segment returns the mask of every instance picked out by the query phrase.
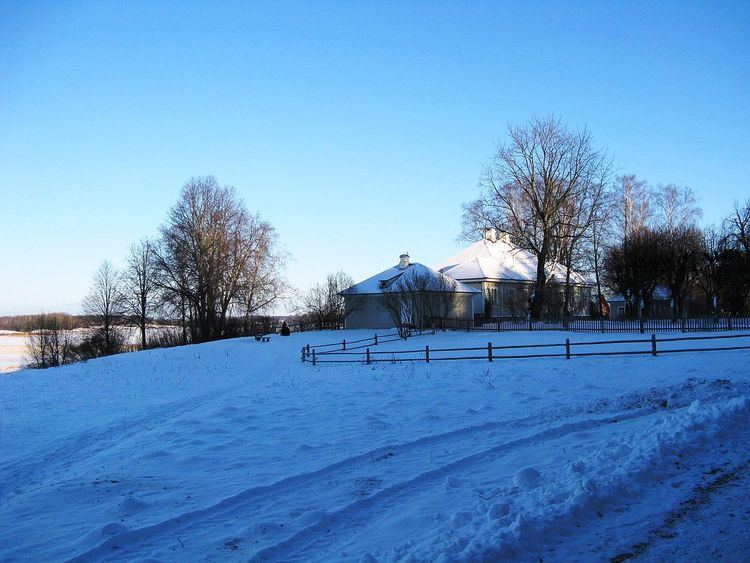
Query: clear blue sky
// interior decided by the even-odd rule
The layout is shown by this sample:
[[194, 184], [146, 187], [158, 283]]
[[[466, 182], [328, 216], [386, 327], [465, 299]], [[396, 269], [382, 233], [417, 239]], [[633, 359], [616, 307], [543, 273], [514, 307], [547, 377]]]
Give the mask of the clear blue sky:
[[573, 126], [588, 125], [598, 142], [609, 147], [619, 172], [635, 173], [654, 184], [671, 182], [694, 187], [701, 197], [707, 223], [717, 220], [750, 193], [750, 8], [749, 2], [299, 2], [18, 2], [0, 2], [0, 314], [77, 309], [97, 265], [107, 257], [120, 264], [130, 242], [154, 233], [188, 177], [208, 174], [237, 187], [249, 207], [272, 222], [293, 259], [288, 266], [289, 281], [303, 288], [340, 268], [359, 280], [397, 262], [399, 253], [409, 250], [413, 260], [430, 264], [456, 251], [462, 203], [476, 197], [480, 172], [509, 123], [552, 112]]

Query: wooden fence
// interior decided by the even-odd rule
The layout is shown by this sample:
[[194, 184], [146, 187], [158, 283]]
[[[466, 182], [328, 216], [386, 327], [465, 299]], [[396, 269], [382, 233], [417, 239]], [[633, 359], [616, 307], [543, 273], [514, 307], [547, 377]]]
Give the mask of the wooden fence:
[[412, 337], [419, 336], [427, 333], [431, 334], [435, 334], [435, 330], [424, 331], [422, 330], [402, 330], [397, 332], [378, 335], [377, 333], [371, 337], [355, 340], [348, 341], [344, 339], [332, 343], [313, 345], [308, 344], [301, 349], [301, 357], [302, 361], [310, 360], [317, 364], [314, 358], [343, 352], [350, 353], [357, 353], [351, 351], [368, 349], [372, 346], [377, 346], [380, 344], [402, 340], [407, 340]]
[[683, 333], [743, 330], [750, 330], [750, 317], [696, 317], [698, 318], [617, 320], [582, 318], [575, 318], [568, 321], [538, 321], [511, 319], [473, 320], [443, 319], [436, 325], [442, 328], [472, 332], [544, 331], [556, 331], [613, 333], [642, 333], [679, 332]]
[[[424, 362], [460, 360], [482, 360], [490, 362], [507, 359], [552, 358], [565, 358], [595, 356], [638, 355], [652, 355], [691, 352], [742, 350], [750, 350], [750, 340], [739, 340], [736, 344], [730, 339], [750, 339], [750, 334], [656, 338], [656, 333], [652, 333], [650, 338], [580, 342], [572, 342], [567, 337], [564, 343], [530, 344], [524, 345], [494, 345], [489, 341], [487, 346], [473, 347], [441, 348], [431, 349], [428, 345], [421, 349], [397, 350], [371, 350], [369, 345], [361, 345], [359, 350], [341, 343], [304, 347], [301, 356], [302, 362], [311, 362], [313, 366], [322, 363], [350, 363], [369, 364], [383, 362]], [[729, 340], [730, 346], [667, 348], [659, 348], [658, 343], [704, 341]], [[575, 351], [585, 346], [592, 347], [605, 345], [638, 345], [636, 350]], [[373, 344], [388, 342], [376, 336]], [[327, 351], [318, 351], [321, 347], [338, 347]], [[514, 352], [518, 350], [529, 350], [529, 353]], [[373, 339], [364, 339], [357, 342], [365, 342]], [[463, 353], [457, 356], [453, 353]]]

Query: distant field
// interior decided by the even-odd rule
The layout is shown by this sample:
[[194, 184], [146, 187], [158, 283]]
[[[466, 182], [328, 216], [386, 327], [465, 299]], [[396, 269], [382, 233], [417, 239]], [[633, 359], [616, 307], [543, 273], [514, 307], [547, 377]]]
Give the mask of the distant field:
[[21, 368], [25, 360], [26, 346], [26, 333], [7, 331], [0, 331], [0, 373], [5, 373], [15, 371]]

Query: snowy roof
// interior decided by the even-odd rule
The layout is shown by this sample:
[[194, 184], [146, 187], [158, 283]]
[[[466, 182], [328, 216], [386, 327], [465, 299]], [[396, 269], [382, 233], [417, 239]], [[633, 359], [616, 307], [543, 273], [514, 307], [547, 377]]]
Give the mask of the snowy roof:
[[[671, 293], [668, 287], [662, 286], [657, 286], [654, 290], [652, 294], [652, 299], [657, 300], [666, 301], [671, 299]], [[606, 298], [607, 302], [624, 302], [625, 300], [624, 296], [620, 293], [616, 293]]]
[[[341, 292], [342, 295], [353, 294], [381, 294], [385, 288], [392, 287], [396, 284], [405, 284], [411, 279], [415, 279], [424, 276], [428, 279], [443, 282], [447, 281], [451, 284], [456, 284], [453, 290], [457, 293], [479, 293], [479, 290], [466, 285], [440, 273], [429, 267], [418, 263], [408, 263], [403, 269], [399, 265], [389, 268]], [[437, 289], [437, 291], [449, 291], [445, 289]], [[441, 286], [446, 285], [442, 282]]]
[[[480, 240], [447, 260], [433, 266], [437, 270], [450, 276], [457, 280], [506, 280], [532, 282], [536, 280], [537, 259], [529, 252], [517, 247], [506, 239], [502, 237], [495, 241], [486, 239]], [[562, 282], [566, 279], [566, 269], [559, 263], [546, 268], [548, 280]], [[571, 272], [571, 282], [584, 284], [590, 282], [577, 272]]]

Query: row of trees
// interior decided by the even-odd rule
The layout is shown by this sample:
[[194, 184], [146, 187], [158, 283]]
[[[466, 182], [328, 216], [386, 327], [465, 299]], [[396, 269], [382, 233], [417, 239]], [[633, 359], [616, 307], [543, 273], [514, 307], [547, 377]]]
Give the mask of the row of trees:
[[[118, 271], [109, 260], [102, 263], [94, 275], [91, 287], [82, 304], [83, 312], [89, 320], [90, 328], [84, 339], [90, 344], [90, 356], [110, 355], [123, 350], [123, 326], [137, 327], [141, 348], [150, 346], [148, 328], [155, 318], [167, 319], [179, 326], [179, 343], [204, 342], [249, 332], [257, 316], [269, 310], [283, 294], [285, 253], [280, 250], [275, 229], [258, 215], [251, 214], [233, 187], [220, 186], [213, 176], [192, 178], [182, 188], [177, 202], [170, 210], [156, 237], [139, 241], [131, 246], [123, 268]], [[38, 333], [32, 341], [31, 356], [39, 355], [43, 339]]]
[[691, 190], [666, 187], [670, 200], [678, 203], [666, 207], [666, 211], [651, 217], [648, 211], [648, 187], [639, 191], [644, 197], [640, 204], [642, 211], [640, 220], [623, 232], [605, 250], [602, 272], [606, 286], [621, 293], [625, 299], [627, 314], [631, 316], [652, 313], [654, 306], [654, 294], [659, 286], [668, 290], [671, 315], [675, 318], [692, 314], [720, 313], [739, 314], [747, 313], [750, 293], [750, 250], [744, 242], [750, 233], [750, 199], [743, 205], [738, 204], [720, 225], [698, 226], [699, 209], [695, 204]]
[[[661, 284], [669, 289], [673, 298], [673, 315], [683, 314], [689, 296], [699, 287], [703, 287], [708, 299], [720, 310], [735, 313], [748, 310], [747, 280], [750, 263], [747, 245], [750, 202], [736, 206], [732, 214], [719, 226], [702, 229], [697, 225], [702, 213], [692, 189], [669, 184], [653, 187], [632, 175], [613, 176], [611, 159], [604, 149], [596, 147], [588, 130], [572, 130], [553, 117], [532, 118], [525, 125], [509, 127], [507, 141], [499, 144], [494, 157], [483, 173], [480, 197], [464, 205], [463, 237], [474, 241], [489, 226], [509, 234], [514, 243], [534, 254], [538, 262], [530, 314], [536, 321], [543, 317], [550, 282], [563, 286], [563, 315], [569, 314], [572, 295], [571, 273], [577, 271], [592, 274], [599, 303], [603, 303], [603, 289], [624, 294], [630, 314], [641, 314], [640, 302], [647, 310], [655, 288]], [[550, 278], [553, 265], [562, 265], [567, 273], [565, 280]]]

